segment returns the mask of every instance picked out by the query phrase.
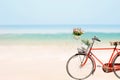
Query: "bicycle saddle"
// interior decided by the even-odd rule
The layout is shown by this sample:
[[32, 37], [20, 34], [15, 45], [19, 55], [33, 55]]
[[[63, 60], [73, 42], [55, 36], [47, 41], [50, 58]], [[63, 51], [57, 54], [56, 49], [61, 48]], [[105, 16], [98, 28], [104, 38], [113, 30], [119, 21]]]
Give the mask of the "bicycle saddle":
[[110, 45], [113, 46], [120, 45], [120, 41], [114, 41], [110, 42]]

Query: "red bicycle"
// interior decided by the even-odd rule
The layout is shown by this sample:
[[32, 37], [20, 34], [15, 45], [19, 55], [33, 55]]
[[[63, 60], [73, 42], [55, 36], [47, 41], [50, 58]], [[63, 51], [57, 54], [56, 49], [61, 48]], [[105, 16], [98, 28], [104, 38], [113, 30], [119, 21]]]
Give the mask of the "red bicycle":
[[[107, 73], [111, 72], [115, 72], [114, 73], [120, 80], [120, 50], [118, 47], [117, 49], [117, 45], [120, 45], [120, 42], [112, 42], [112, 43], [115, 47], [113, 48], [93, 48], [94, 43], [95, 41], [99, 41], [100, 43], [100, 41], [97, 37], [93, 37], [95, 38], [92, 38], [92, 42], [88, 47], [87, 49], [81, 48], [83, 49], [78, 49], [78, 53], [69, 58], [68, 62], [67, 60], [66, 68], [67, 72], [69, 75], [70, 76], [75, 79], [80, 80], [86, 79], [87, 78], [92, 74], [95, 72], [96, 68], [96, 64], [95, 59], [99, 62], [100, 62], [100, 63], [102, 66], [103, 71]], [[112, 54], [111, 55], [108, 63], [104, 63], [94, 55], [92, 51], [94, 50], [113, 50]]]

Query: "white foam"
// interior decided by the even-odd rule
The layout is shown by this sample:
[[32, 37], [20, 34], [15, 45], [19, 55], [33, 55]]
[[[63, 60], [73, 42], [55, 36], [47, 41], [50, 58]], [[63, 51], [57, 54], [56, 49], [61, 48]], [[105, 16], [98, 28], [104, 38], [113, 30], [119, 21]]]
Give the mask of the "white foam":
[[0, 34], [32, 34], [30, 33], [35, 34], [39, 34], [37, 33], [42, 34], [51, 34], [64, 33], [71, 33], [71, 30], [0, 30]]

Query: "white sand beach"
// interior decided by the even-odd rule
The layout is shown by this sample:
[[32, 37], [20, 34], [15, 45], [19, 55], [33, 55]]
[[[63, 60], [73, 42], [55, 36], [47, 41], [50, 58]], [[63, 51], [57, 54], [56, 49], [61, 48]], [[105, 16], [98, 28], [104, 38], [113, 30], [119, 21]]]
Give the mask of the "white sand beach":
[[[52, 45], [16, 45], [1, 45], [0, 48], [0, 80], [74, 80], [67, 74], [66, 69], [66, 63], [69, 58], [70, 57], [77, 52], [76, 47], [77, 46], [67, 45], [55, 45], [56, 44]], [[120, 80], [113, 74], [115, 73], [105, 73], [103, 72], [101, 67], [97, 67], [97, 69], [94, 74], [95, 75], [92, 75], [88, 78], [85, 80]], [[110, 55], [99, 51], [98, 50], [99, 54], [95, 54], [97, 55], [101, 58], [103, 58], [99, 56], [104, 56]], [[103, 59], [104, 60], [108, 59], [107, 58], [107, 57]]]

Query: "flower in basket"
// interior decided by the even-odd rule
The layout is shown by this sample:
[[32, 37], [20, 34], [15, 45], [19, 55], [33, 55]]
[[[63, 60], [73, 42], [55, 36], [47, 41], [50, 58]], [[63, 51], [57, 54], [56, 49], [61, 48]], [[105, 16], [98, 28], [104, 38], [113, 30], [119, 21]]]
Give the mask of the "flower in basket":
[[85, 45], [89, 46], [91, 44], [89, 40], [81, 40]]
[[81, 31], [81, 28], [74, 28], [73, 31], [73, 35], [78, 36], [80, 36], [84, 33], [82, 29]]

